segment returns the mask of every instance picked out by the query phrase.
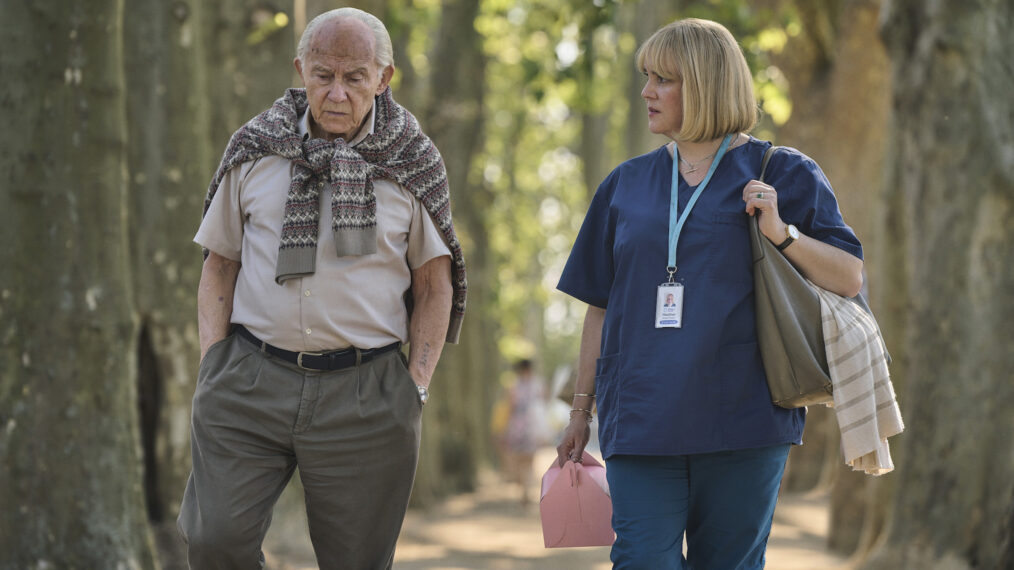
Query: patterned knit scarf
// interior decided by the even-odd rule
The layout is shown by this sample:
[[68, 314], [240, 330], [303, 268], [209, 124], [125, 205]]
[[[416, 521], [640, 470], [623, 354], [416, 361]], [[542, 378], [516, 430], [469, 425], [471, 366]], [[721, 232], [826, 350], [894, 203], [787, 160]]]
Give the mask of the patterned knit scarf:
[[276, 276], [277, 282], [314, 273], [320, 215], [319, 197], [325, 183], [332, 185], [332, 222], [339, 256], [372, 254], [376, 252], [376, 198], [373, 188], [373, 179], [391, 179], [406, 188], [420, 201], [442, 233], [452, 253], [452, 280], [454, 292], [448, 342], [456, 342], [465, 308], [466, 282], [463, 253], [452, 223], [446, 169], [437, 148], [421, 130], [414, 116], [395, 102], [389, 88], [375, 99], [375, 130], [353, 149], [342, 139], [331, 141], [309, 137], [304, 141], [299, 132], [299, 122], [308, 105], [305, 89], [291, 88], [269, 109], [252, 119], [232, 136], [217, 172], [209, 187], [204, 209], [205, 214], [226, 172], [237, 165], [269, 155], [277, 155], [292, 161], [294, 168], [283, 216]]

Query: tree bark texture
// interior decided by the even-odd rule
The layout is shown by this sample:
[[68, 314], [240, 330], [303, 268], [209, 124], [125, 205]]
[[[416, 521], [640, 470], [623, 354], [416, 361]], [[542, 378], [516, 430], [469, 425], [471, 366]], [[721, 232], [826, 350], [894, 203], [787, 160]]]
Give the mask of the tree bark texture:
[[[290, 86], [301, 86], [292, 63], [296, 53], [295, 41], [289, 25], [279, 28], [274, 19], [279, 12], [292, 16], [293, 1], [289, 0], [268, 3], [257, 0], [219, 0], [215, 2], [198, 2], [193, 8], [202, 12], [199, 16], [203, 29], [204, 60], [208, 68], [206, 93], [211, 95], [210, 125], [211, 133], [211, 146], [214, 150], [215, 167], [233, 132], [251, 118], [269, 107]], [[207, 175], [209, 181], [213, 172]]]
[[446, 346], [432, 385], [432, 396], [424, 415], [423, 443], [414, 495], [414, 504], [422, 504], [451, 492], [471, 490], [475, 487], [478, 462], [488, 453], [489, 431], [486, 410], [498, 369], [494, 337], [496, 328], [486, 309], [490, 304], [490, 281], [493, 272], [484, 217], [492, 199], [478, 181], [471, 177], [472, 161], [482, 146], [485, 56], [474, 24], [479, 5], [478, 0], [443, 0], [440, 28], [432, 59], [441, 64], [433, 67], [429, 108], [419, 114], [422, 126], [445, 156], [456, 228], [464, 248], [468, 271], [468, 311], [464, 322], [459, 346]]
[[929, 3], [906, 0], [886, 2], [882, 31], [890, 52], [893, 74], [893, 128], [888, 181], [900, 239], [896, 245], [904, 254], [905, 288], [896, 292], [904, 311], [904, 351], [908, 352], [906, 388], [899, 394], [906, 423], [886, 543], [870, 563], [870, 568], [1014, 568], [1014, 449], [1009, 441], [1014, 430], [1014, 385], [1009, 374], [1014, 367], [1014, 275], [1009, 266], [1014, 253], [1014, 133], [1014, 75], [1009, 58], [1014, 46], [1014, 4], [996, 1], [970, 3], [953, 0]]
[[[798, 148], [816, 161], [829, 178], [846, 221], [855, 230], [863, 245], [867, 262], [876, 255], [877, 245], [875, 206], [883, 188], [883, 160], [886, 144], [890, 92], [885, 49], [876, 31], [880, 0], [794, 0], [794, 4], [802, 22], [802, 33], [790, 40], [776, 62], [788, 81], [793, 107], [791, 119], [778, 130], [776, 143]], [[805, 444], [792, 450], [783, 488], [792, 491], [803, 491], [836, 484], [844, 469], [839, 446], [840, 437], [833, 411], [825, 408], [811, 408], [804, 437]], [[835, 551], [851, 553], [858, 543], [863, 513], [854, 502], [835, 505], [842, 510], [831, 520], [836, 526], [831, 534]], [[868, 295], [876, 291], [879, 276], [868, 267], [866, 283]], [[849, 501], [847, 494], [838, 498]]]
[[[627, 154], [622, 160], [641, 155], [669, 141], [664, 137], [651, 133], [648, 128], [648, 121], [645, 101], [640, 94], [644, 86], [645, 78], [635, 66], [635, 61], [631, 59], [620, 67], [627, 79], [626, 96], [628, 109], [624, 137]], [[662, 26], [671, 21], [678, 5], [666, 0], [637, 0], [636, 2], [624, 3], [619, 9], [621, 28], [627, 33], [632, 34], [638, 47]]]
[[601, 9], [590, 4], [578, 12], [580, 19], [580, 42], [583, 52], [577, 64], [577, 76], [581, 93], [578, 108], [581, 124], [581, 135], [576, 149], [582, 161], [582, 173], [587, 194], [590, 200], [598, 186], [611, 170], [608, 141], [611, 100], [607, 99], [600, 93], [599, 82], [596, 72], [599, 56], [595, 41], [595, 35], [600, 26], [610, 23], [601, 13]]
[[192, 3], [144, 0], [126, 4], [124, 42], [133, 47], [125, 53], [127, 101], [129, 180], [129, 223], [134, 297], [140, 325], [138, 337], [138, 389], [148, 511], [153, 523], [168, 523], [174, 533], [180, 498], [189, 472], [189, 410], [194, 388], [199, 349], [194, 310], [201, 265], [200, 250], [191, 240], [203, 206], [204, 190], [221, 149], [211, 149], [209, 122], [211, 107], [206, 96], [199, 13]]
[[0, 231], [7, 245], [0, 254], [2, 365], [0, 396], [0, 560], [4, 568], [153, 568], [155, 564], [143, 500], [138, 440], [135, 378], [136, 322], [133, 312], [126, 219], [127, 167], [121, 0], [93, 0], [69, 2], [7, 2], [0, 20], [0, 66], [5, 82], [0, 108], [7, 135], [0, 139], [0, 170], [4, 182]]

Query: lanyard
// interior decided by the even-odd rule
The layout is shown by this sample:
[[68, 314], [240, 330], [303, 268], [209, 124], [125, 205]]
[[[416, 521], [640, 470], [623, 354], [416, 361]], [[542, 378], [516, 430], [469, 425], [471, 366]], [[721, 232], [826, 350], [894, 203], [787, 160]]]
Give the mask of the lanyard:
[[676, 260], [676, 251], [679, 238], [683, 227], [692, 209], [714, 174], [720, 161], [727, 150], [732, 138], [731, 134], [725, 136], [706, 175], [690, 199], [681, 216], [678, 211], [678, 166], [679, 162], [678, 149], [675, 144], [672, 171], [671, 194], [669, 222], [668, 261], [667, 271], [669, 276], [669, 282], [673, 282], [673, 277], [677, 269]]

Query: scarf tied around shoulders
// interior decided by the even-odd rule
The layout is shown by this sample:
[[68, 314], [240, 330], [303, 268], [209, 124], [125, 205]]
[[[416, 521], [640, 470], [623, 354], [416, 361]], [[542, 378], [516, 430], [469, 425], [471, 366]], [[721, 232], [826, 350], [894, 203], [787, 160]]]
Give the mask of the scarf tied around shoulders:
[[291, 88], [267, 110], [252, 119], [233, 134], [208, 191], [204, 206], [205, 214], [225, 174], [237, 165], [269, 155], [276, 155], [292, 161], [293, 173], [284, 210], [276, 271], [276, 283], [314, 273], [320, 216], [320, 193], [326, 183], [332, 187], [331, 215], [338, 256], [368, 255], [376, 252], [376, 198], [373, 188], [373, 179], [390, 179], [406, 188], [425, 208], [442, 234], [451, 252], [453, 296], [447, 342], [457, 342], [465, 307], [467, 286], [463, 253], [452, 223], [446, 169], [438, 149], [422, 131], [415, 117], [406, 109], [395, 102], [389, 87], [374, 100], [374, 131], [353, 148], [342, 139], [333, 141], [301, 136], [299, 123], [308, 105], [305, 89]]

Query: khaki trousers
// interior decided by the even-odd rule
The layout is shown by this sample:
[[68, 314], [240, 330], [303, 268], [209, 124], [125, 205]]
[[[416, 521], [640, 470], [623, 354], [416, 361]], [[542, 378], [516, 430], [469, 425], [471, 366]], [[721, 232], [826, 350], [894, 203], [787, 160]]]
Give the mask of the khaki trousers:
[[421, 404], [401, 351], [391, 351], [366, 364], [334, 372], [308, 371], [262, 352], [256, 346], [234, 334], [212, 346], [201, 363], [193, 405], [191, 438], [193, 466], [177, 523], [188, 548], [188, 559], [192, 570], [264, 568], [261, 545], [270, 523], [273, 506], [298, 465], [304, 492], [311, 538], [320, 569], [390, 569], [413, 483], [419, 450]]

